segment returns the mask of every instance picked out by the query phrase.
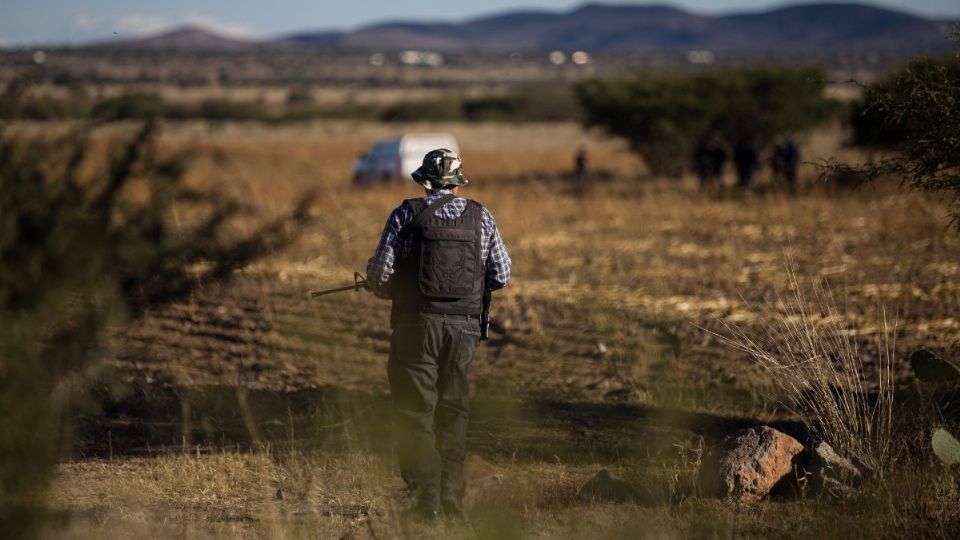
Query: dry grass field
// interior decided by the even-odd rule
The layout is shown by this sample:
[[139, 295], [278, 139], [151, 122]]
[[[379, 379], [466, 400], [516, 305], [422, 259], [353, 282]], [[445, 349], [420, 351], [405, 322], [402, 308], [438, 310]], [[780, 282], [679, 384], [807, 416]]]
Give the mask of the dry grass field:
[[[196, 149], [188, 181], [247, 201], [258, 209], [240, 228], [285, 210], [307, 189], [317, 190], [316, 220], [293, 247], [244, 270], [229, 284], [213, 287], [112, 334], [96, 392], [100, 401], [75, 417], [76, 441], [58, 471], [51, 502], [63, 515], [47, 530], [50, 537], [511, 538], [952, 536], [958, 528], [958, 477], [918, 450], [855, 497], [839, 501], [803, 496], [745, 506], [700, 496], [695, 479], [705, 451], [738, 427], [768, 423], [798, 434], [801, 420], [781, 406], [772, 375], [718, 338], [734, 327], [761, 336], [772, 322], [795, 316], [786, 300], [794, 295], [793, 272], [816, 322], [837, 325], [859, 351], [868, 381], [880, 355], [877, 333], [895, 342], [894, 371], [898, 392], [916, 387], [905, 358], [920, 345], [955, 355], [960, 351], [960, 236], [949, 227], [942, 202], [883, 181], [857, 191], [832, 190], [818, 182], [814, 166], [803, 165], [804, 190], [794, 197], [764, 185], [751, 194], [731, 190], [722, 199], [699, 192], [694, 182], [652, 178], [622, 143], [570, 125], [419, 125], [324, 122], [283, 126], [189, 123], [164, 125], [163, 150]], [[356, 189], [349, 183], [352, 162], [372, 141], [403, 131], [450, 131], [458, 137], [471, 185], [464, 192], [492, 210], [514, 261], [513, 282], [494, 296], [495, 331], [473, 364], [474, 413], [470, 433], [468, 520], [423, 527], [400, 517], [406, 505], [391, 454], [385, 364], [389, 337], [388, 304], [362, 292], [309, 300], [308, 290], [347, 284], [366, 264], [388, 212], [404, 198], [419, 195], [413, 182]], [[643, 503], [586, 503], [577, 499], [578, 488], [604, 467], [643, 490]], [[803, 140], [804, 160], [860, 157], [841, 147], [838, 127], [815, 133]], [[564, 180], [576, 146], [585, 145], [597, 177], [581, 190]], [[936, 418], [917, 409], [897, 445], [919, 447]], [[813, 292], [819, 282], [838, 312], [828, 315]]]

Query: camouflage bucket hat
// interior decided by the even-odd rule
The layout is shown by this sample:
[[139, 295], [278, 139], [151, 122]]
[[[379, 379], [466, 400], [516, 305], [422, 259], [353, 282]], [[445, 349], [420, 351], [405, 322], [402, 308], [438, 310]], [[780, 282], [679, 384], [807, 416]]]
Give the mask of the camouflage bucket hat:
[[469, 183], [467, 178], [462, 173], [462, 161], [457, 153], [447, 149], [437, 149], [426, 154], [420, 167], [411, 174], [414, 180], [428, 189], [438, 189], [448, 186], [461, 186]]

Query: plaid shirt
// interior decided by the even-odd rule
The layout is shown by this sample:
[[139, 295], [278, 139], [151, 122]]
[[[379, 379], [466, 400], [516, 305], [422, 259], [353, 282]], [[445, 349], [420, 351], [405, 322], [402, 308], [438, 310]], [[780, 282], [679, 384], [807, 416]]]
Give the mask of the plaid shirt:
[[[399, 237], [399, 231], [415, 217], [412, 207], [405, 202], [391, 213], [386, 223], [374, 255], [369, 260], [367, 266], [367, 282], [374, 287], [374, 291], [383, 294], [388, 290], [387, 286], [395, 270], [394, 266], [399, 254], [403, 256], [409, 255], [412, 248], [412, 239], [408, 237], [402, 241]], [[486, 289], [496, 290], [505, 286], [510, 279], [511, 261], [493, 218], [487, 209], [483, 207], [481, 219], [481, 258], [484, 262]], [[435, 211], [435, 215], [443, 219], [453, 219], [460, 216], [466, 210], [467, 200], [463, 198], [455, 198]], [[427, 205], [444, 195], [451, 193], [450, 189], [430, 190], [426, 198]]]

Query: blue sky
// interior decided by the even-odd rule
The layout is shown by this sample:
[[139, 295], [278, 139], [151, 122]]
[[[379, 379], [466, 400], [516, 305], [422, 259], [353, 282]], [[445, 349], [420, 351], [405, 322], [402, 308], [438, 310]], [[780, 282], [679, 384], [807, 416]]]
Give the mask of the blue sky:
[[[114, 34], [131, 37], [155, 33], [183, 23], [199, 24], [228, 35], [251, 37], [272, 36], [300, 30], [349, 29], [385, 19], [456, 20], [510, 10], [531, 8], [554, 10], [568, 10], [587, 1], [547, 0], [510, 1], [506, 0], [413, 0], [401, 2], [386, 0], [356, 0], [332, 2], [328, 0], [210, 0], [202, 2], [183, 0], [0, 0], [0, 46], [37, 43], [69, 43], [110, 36]], [[702, 13], [712, 13], [760, 9], [800, 2], [777, 0], [667, 0], [672, 4]], [[875, 0], [871, 3], [928, 16], [960, 18], [960, 0]], [[609, 3], [650, 3], [613, 0]]]

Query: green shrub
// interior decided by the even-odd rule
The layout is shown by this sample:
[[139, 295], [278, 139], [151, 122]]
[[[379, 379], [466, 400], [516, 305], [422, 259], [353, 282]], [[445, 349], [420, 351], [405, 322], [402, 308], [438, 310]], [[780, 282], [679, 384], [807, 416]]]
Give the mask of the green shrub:
[[81, 116], [86, 112], [82, 103], [78, 99], [60, 100], [48, 96], [36, 97], [31, 97], [26, 94], [30, 83], [22, 79], [13, 79], [0, 95], [0, 118], [5, 119], [51, 120]]
[[463, 112], [460, 100], [453, 98], [436, 98], [396, 103], [387, 107], [379, 114], [380, 120], [388, 122], [435, 121], [458, 121], [463, 119]]
[[518, 101], [507, 96], [485, 96], [466, 100], [462, 104], [463, 115], [468, 119], [472, 121], [516, 121], [520, 113]]
[[854, 144], [889, 149], [897, 149], [919, 136], [933, 126], [939, 127], [938, 115], [943, 112], [948, 114], [944, 121], [955, 117], [957, 104], [960, 97], [960, 55], [952, 55], [938, 59], [922, 58], [914, 60], [881, 81], [867, 87], [862, 98], [853, 104], [850, 117]]
[[308, 105], [302, 106], [289, 106], [284, 114], [276, 119], [279, 121], [301, 121], [321, 118], [332, 119], [376, 120], [380, 112], [375, 106], [350, 102], [341, 105], [327, 106]]
[[102, 121], [157, 118], [256, 121], [299, 121], [320, 118], [335, 118], [392, 121], [443, 121], [544, 122], [577, 120], [580, 116], [579, 107], [568, 85], [526, 85], [501, 95], [470, 98], [452, 96], [401, 102], [384, 107], [348, 101], [337, 105], [316, 105], [308, 88], [300, 87], [291, 90], [284, 110], [272, 114], [259, 102], [212, 98], [195, 105], [168, 104], [156, 93], [133, 92], [101, 101], [90, 108], [85, 99], [75, 98], [60, 100], [52, 98], [24, 99], [20, 87], [13, 86], [0, 96], [0, 118], [46, 120], [89, 116]]
[[951, 199], [950, 212], [954, 224], [960, 231], [960, 50], [956, 53], [940, 59], [921, 58], [913, 61], [886, 79], [869, 87], [862, 100], [854, 106], [851, 122], [854, 144], [881, 148], [889, 152], [888, 157], [876, 163], [854, 169], [868, 177], [893, 176], [918, 189], [946, 194]]
[[83, 106], [73, 101], [65, 100], [58, 100], [53, 98], [45, 97], [25, 101], [20, 106], [18, 118], [33, 120], [52, 120], [70, 118], [74, 118], [84, 116], [86, 112]]
[[42, 121], [81, 117], [85, 115], [86, 111], [82, 105], [76, 102], [67, 100], [59, 100], [47, 97], [33, 98], [21, 99], [15, 102], [5, 103], [0, 102], [0, 118], [9, 119], [38, 120]]
[[299, 86], [291, 89], [287, 96], [286, 102], [288, 106], [293, 107], [313, 106], [315, 102], [311, 89], [307, 86]]
[[90, 114], [94, 118], [107, 121], [133, 119], [149, 119], [163, 116], [167, 110], [162, 97], [154, 93], [136, 92], [129, 92], [117, 97], [105, 99], [94, 106]]
[[762, 144], [778, 135], [807, 130], [828, 119], [838, 110], [837, 105], [824, 97], [825, 81], [823, 73], [817, 69], [760, 67], [749, 69], [730, 69], [691, 74], [668, 72], [646, 72], [623, 78], [590, 79], [577, 84], [573, 90], [584, 111], [586, 125], [602, 127], [611, 133], [626, 138], [632, 149], [643, 156], [654, 174], [676, 175], [681, 172], [697, 141], [713, 131], [730, 146], [742, 138], [749, 138]]
[[544, 85], [539, 84], [521, 86], [502, 95], [488, 96], [463, 100], [463, 114], [466, 119], [476, 121], [538, 122], [572, 121], [580, 120], [580, 108], [568, 84], [554, 84]]
[[548, 85], [535, 84], [520, 86], [504, 93], [470, 98], [451, 96], [396, 103], [380, 111], [379, 118], [384, 121], [479, 121], [502, 122], [549, 122], [578, 120], [580, 116], [580, 108], [569, 86], [565, 84], [552, 84]]
[[224, 99], [209, 99], [202, 102], [196, 112], [195, 116], [212, 120], [264, 120], [269, 117], [263, 106], [259, 103], [248, 101], [235, 101]]

